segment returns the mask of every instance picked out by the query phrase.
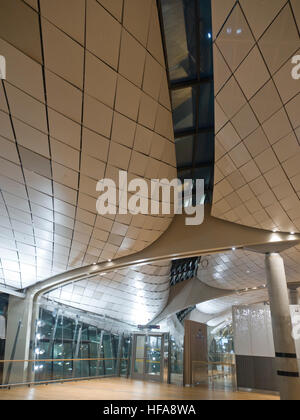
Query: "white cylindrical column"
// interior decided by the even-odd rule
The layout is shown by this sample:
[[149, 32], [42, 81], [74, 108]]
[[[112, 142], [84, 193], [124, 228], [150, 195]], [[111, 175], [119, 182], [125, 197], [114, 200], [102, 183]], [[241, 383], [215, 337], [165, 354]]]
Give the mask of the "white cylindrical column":
[[271, 254], [266, 254], [265, 262], [269, 294], [275, 350], [276, 354], [276, 362], [279, 388], [281, 399], [286, 400], [300, 400], [300, 383], [298, 363], [296, 353], [296, 349], [294, 339], [292, 335], [292, 324], [289, 305], [289, 298], [286, 279], [284, 264], [282, 257], [278, 254], [273, 253]]

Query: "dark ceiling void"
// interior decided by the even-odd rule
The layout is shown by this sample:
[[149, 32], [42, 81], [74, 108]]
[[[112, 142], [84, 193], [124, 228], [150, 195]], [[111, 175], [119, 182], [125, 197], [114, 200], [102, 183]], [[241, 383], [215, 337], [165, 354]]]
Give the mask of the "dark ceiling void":
[[205, 202], [211, 202], [214, 177], [214, 95], [213, 72], [212, 26], [211, 11], [211, 0], [157, 0], [160, 17], [168, 74], [170, 94], [172, 103], [178, 174], [179, 179], [205, 179]]
[[194, 306], [189, 307], [181, 311], [176, 314], [177, 318], [181, 324], [184, 324], [184, 321], [187, 316], [196, 308], [195, 304]]
[[191, 258], [173, 260], [172, 263], [170, 277], [170, 285], [173, 286], [181, 282], [192, 278], [196, 276], [199, 264], [201, 257], [193, 257]]

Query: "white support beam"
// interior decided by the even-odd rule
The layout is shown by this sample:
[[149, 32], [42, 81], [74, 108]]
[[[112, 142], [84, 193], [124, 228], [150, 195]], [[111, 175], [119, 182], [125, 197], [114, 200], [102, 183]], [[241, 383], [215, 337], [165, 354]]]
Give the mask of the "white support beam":
[[0, 285], [0, 293], [2, 293], [13, 296], [18, 297], [22, 299], [25, 299], [26, 294], [18, 291], [11, 288]]
[[[79, 268], [57, 275], [35, 284], [27, 289], [26, 300], [28, 310], [27, 314], [28, 318], [23, 320], [23, 324], [28, 328], [26, 338], [28, 339], [21, 344], [32, 351], [27, 355], [34, 359], [34, 350], [36, 315], [38, 311], [38, 298], [43, 294], [61, 285], [80, 280], [103, 273], [131, 266], [135, 266], [181, 258], [185, 258], [228, 251], [233, 248], [240, 249], [258, 246], [266, 252], [277, 252], [298, 245], [300, 241], [300, 234], [291, 235], [287, 233], [275, 233], [265, 230], [248, 227], [211, 217], [211, 206], [205, 206], [205, 214], [204, 221], [201, 225], [189, 226], [185, 223], [185, 215], [176, 215], [167, 231], [156, 241], [147, 248], [135, 254], [119, 258], [111, 261]], [[29, 363], [28, 377], [30, 377], [32, 368]]]

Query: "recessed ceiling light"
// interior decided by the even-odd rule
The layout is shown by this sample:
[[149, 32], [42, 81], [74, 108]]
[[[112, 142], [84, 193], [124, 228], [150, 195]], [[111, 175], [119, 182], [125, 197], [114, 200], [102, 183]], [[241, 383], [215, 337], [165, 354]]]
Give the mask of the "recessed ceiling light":
[[291, 235], [295, 235], [295, 232], [290, 232]]
[[236, 247], [232, 247], [232, 251], [235, 251], [236, 249]]
[[277, 233], [278, 231], [279, 230], [275, 228], [274, 230], [273, 228], [273, 233]]
[[108, 262], [111, 262], [113, 260], [109, 259], [108, 258]]

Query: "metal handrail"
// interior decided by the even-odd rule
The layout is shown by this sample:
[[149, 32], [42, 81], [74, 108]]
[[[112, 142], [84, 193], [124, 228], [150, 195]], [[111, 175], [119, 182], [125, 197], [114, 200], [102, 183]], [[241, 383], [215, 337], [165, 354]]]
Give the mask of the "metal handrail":
[[[231, 376], [231, 385], [233, 390], [236, 391], [237, 387], [236, 386], [236, 365], [232, 363], [222, 362], [199, 361], [192, 361], [192, 384], [195, 386], [196, 382], [194, 377], [195, 373], [194, 369], [196, 365], [203, 367], [207, 366], [207, 375], [206, 379], [211, 382], [212, 386], [215, 387], [215, 380], [220, 378], [220, 376]], [[217, 371], [217, 373], [215, 373], [216, 369], [214, 368], [218, 366], [221, 366], [223, 371], [222, 373]], [[227, 375], [224, 371], [224, 367], [230, 367], [230, 371]]]
[[[35, 385], [35, 386], [43, 384], [58, 383], [68, 382], [82, 380], [88, 380], [100, 378], [104, 378], [114, 376], [119, 376], [114, 374], [112, 375], [99, 375], [84, 377], [65, 378], [61, 378], [57, 377], [53, 379], [40, 380], [34, 381], [29, 381], [17, 383], [8, 383], [0, 384], [0, 389], [13, 387], [20, 386], [28, 386]], [[34, 366], [35, 364], [42, 363], [51, 363], [55, 362], [57, 363], [70, 362], [93, 361], [110, 361], [108, 360], [115, 361], [129, 361], [129, 358], [86, 358], [78, 359], [80, 358], [72, 359], [61, 359], [55, 358], [57, 359], [46, 359], [24, 360], [0, 360], [3, 366], [6, 363], [13, 365], [13, 363], [30, 363]]]
[[197, 363], [207, 365], [213, 365], [230, 366], [236, 366], [234, 365], [236, 364], [227, 362], [223, 362], [219, 361], [221, 362], [204, 361], [192, 361], [192, 364], [196, 364]]
[[60, 362], [67, 361], [65, 362], [76, 361], [96, 361], [115, 360], [130, 360], [127, 358], [91, 358], [65, 359], [61, 359], [58, 358], [54, 359], [44, 359], [24, 360], [0, 360], [0, 363], [26, 363], [45, 362]]
[[6, 384], [0, 385], [0, 389], [6, 389], [6, 388], [10, 389], [11, 387], [32, 386], [46, 385], [49, 384], [54, 383], [75, 382], [75, 381], [92, 380], [106, 378], [110, 377], [114, 377], [117, 375], [103, 375], [101, 376], [91, 376], [87, 377], [69, 378], [60, 378], [48, 380], [32, 382], [26, 382], [10, 384]]

